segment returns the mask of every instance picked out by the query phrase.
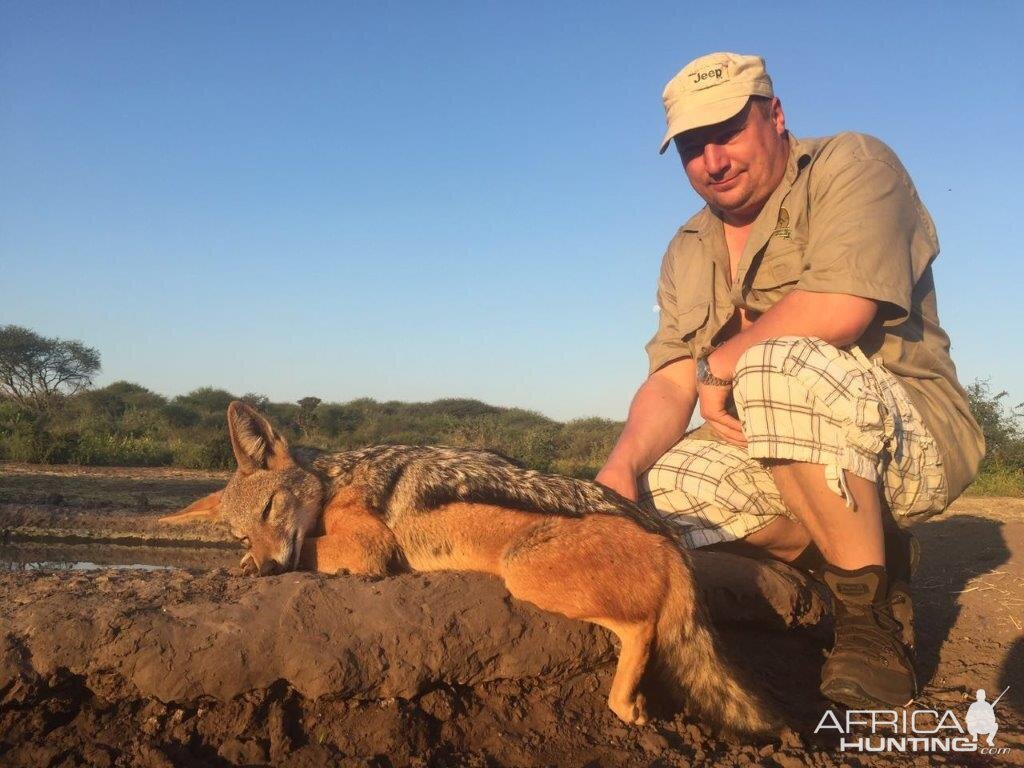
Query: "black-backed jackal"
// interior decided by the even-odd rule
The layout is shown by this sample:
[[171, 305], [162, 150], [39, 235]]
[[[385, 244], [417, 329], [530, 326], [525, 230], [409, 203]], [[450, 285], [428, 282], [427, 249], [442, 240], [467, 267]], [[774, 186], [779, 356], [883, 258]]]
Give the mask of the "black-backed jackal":
[[648, 716], [639, 684], [649, 663], [655, 664], [660, 676], [716, 726], [735, 732], [767, 732], [773, 725], [763, 706], [740, 686], [717, 654], [714, 637], [695, 588], [688, 556], [670, 523], [599, 484], [523, 469], [494, 452], [425, 446], [379, 446], [334, 454], [299, 448], [293, 450], [264, 417], [240, 401], [228, 407], [228, 427], [239, 469], [225, 488], [162, 520], [180, 522], [201, 518], [220, 518], [247, 547], [242, 569], [261, 575], [296, 569], [383, 575], [409, 569], [482, 571], [500, 576], [512, 595], [546, 610], [607, 627], [621, 639], [621, 651], [607, 702], [624, 722], [643, 724]]

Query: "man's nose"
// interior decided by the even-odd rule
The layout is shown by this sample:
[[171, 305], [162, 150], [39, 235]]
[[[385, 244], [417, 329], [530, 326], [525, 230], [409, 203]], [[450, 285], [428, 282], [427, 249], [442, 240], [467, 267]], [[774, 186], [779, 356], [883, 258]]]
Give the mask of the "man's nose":
[[722, 146], [711, 142], [705, 143], [703, 156], [706, 172], [712, 176], [720, 176], [728, 167], [729, 163], [727, 154]]

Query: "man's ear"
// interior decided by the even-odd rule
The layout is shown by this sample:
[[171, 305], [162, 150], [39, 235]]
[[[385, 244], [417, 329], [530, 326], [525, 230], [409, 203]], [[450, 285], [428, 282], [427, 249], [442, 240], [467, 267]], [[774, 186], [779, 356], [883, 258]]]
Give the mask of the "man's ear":
[[214, 521], [221, 515], [220, 502], [223, 490], [218, 490], [198, 500], [179, 512], [159, 518], [159, 522], [175, 524], [203, 520]]
[[281, 470], [294, 465], [286, 440], [276, 432], [268, 420], [247, 404], [240, 401], [233, 401], [227, 408], [227, 418], [232, 447], [238, 465], [238, 469], [244, 476], [261, 469]]
[[771, 120], [777, 132], [781, 137], [786, 131], [786, 120], [781, 101], [778, 97], [773, 97], [771, 104]]

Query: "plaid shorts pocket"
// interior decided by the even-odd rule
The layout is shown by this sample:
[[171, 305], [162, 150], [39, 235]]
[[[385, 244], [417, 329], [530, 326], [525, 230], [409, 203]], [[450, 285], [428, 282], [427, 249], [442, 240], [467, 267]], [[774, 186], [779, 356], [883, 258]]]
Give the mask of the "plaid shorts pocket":
[[898, 517], [936, 514], [945, 507], [946, 483], [938, 448], [898, 379], [878, 362], [869, 360], [857, 349], [844, 351], [816, 338], [783, 337], [752, 346], [739, 360], [733, 392], [748, 445], [746, 450], [723, 443], [685, 438], [659, 459], [640, 479], [640, 501], [678, 522], [693, 547], [741, 538], [768, 525], [777, 515], [789, 515], [762, 460], [791, 460], [825, 465], [826, 480], [833, 491], [852, 503], [845, 481], [845, 472], [881, 482], [890, 509]]

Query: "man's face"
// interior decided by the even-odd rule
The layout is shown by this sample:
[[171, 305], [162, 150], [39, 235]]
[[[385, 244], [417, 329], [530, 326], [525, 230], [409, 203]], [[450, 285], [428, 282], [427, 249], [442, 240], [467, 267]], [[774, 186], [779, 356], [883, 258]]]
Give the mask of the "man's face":
[[784, 176], [789, 150], [785, 129], [785, 119], [780, 102], [773, 98], [769, 115], [765, 115], [760, 106], [751, 100], [739, 114], [725, 122], [688, 131], [674, 139], [689, 180], [695, 191], [711, 206], [720, 212], [727, 223], [741, 226], [753, 220]]

